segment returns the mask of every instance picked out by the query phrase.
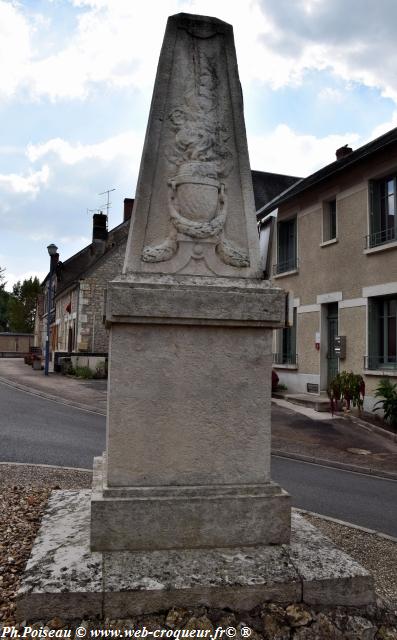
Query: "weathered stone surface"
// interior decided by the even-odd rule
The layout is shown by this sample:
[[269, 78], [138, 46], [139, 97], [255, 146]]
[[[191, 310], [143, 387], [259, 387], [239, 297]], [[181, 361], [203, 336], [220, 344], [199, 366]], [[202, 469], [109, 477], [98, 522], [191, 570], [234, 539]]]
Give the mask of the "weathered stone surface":
[[131, 274], [127, 276], [121, 276], [109, 284], [107, 299], [107, 322], [138, 323], [159, 323], [176, 324], [249, 326], [266, 327], [283, 326], [285, 313], [285, 292], [270, 285], [269, 281], [261, 280], [250, 280], [239, 278], [219, 278], [163, 275]]
[[289, 622], [292, 627], [298, 627], [305, 626], [311, 622], [313, 618], [308, 608], [304, 606], [300, 605], [290, 605], [286, 608], [287, 618]]
[[280, 606], [273, 603], [264, 605], [261, 615], [263, 626], [263, 635], [266, 640], [290, 640], [290, 627], [285, 610]]
[[93, 551], [220, 547], [286, 543], [290, 537], [290, 498], [270, 481], [270, 383], [272, 326], [282, 326], [285, 315], [285, 294], [262, 280], [252, 186], [244, 124], [242, 99], [231, 26], [213, 18], [180, 14], [169, 19], [160, 58], [140, 172], [123, 274], [108, 289], [107, 321], [110, 332], [109, 384], [106, 461], [101, 489], [93, 491], [91, 529]]
[[98, 616], [102, 609], [102, 554], [91, 552], [89, 546], [89, 510], [90, 490], [80, 491], [55, 491], [51, 496], [18, 592], [18, 615], [21, 620], [41, 617], [69, 619], [81, 616]]
[[295, 630], [292, 635], [292, 640], [343, 640], [344, 637], [342, 633], [330, 619], [327, 615], [320, 613], [316, 616], [316, 619], [312, 625], [299, 628]]
[[254, 212], [254, 203], [244, 122], [242, 98], [231, 26], [214, 18], [184, 14], [169, 17], [158, 68], [142, 159], [125, 265], [125, 272], [180, 273], [194, 275], [208, 275], [248, 277], [260, 277], [259, 252]]
[[267, 483], [270, 479], [270, 385], [264, 384], [258, 393], [257, 383], [268, 371], [270, 381], [271, 351], [271, 332], [248, 327], [238, 328], [222, 326], [128, 325], [114, 324], [111, 333], [111, 359], [109, 373], [107, 464], [107, 483], [109, 487], [194, 485], [199, 486], [253, 484]]
[[101, 458], [95, 462], [91, 512], [92, 527], [91, 536], [91, 548], [98, 551], [176, 549], [205, 548], [262, 544], [279, 544], [289, 542], [290, 530], [290, 497], [273, 482], [253, 485], [161, 486], [108, 487], [103, 482]]
[[[328, 604], [332, 606], [345, 603], [346, 593], [349, 592], [349, 601], [352, 606], [374, 603], [374, 592], [373, 581], [369, 573], [345, 553], [335, 548], [330, 541], [311, 525], [301, 516], [295, 516], [289, 552], [291, 560], [302, 578], [303, 584], [303, 601], [309, 604]], [[330, 564], [333, 568], [330, 574]]]
[[[19, 592], [17, 612], [19, 619], [36, 619], [60, 617], [65, 620], [85, 615], [121, 618], [179, 608], [192, 609], [203, 606], [213, 609], [228, 609], [249, 612], [265, 602], [286, 604], [301, 603], [305, 593], [313, 595], [313, 604], [328, 604], [328, 593], [324, 588], [324, 583], [329, 582], [344, 606], [367, 604], [372, 587], [372, 579], [366, 573], [366, 590], [363, 586], [365, 578], [357, 564], [351, 560], [340, 578], [338, 554], [346, 562], [346, 556], [337, 551], [327, 539], [321, 535], [298, 514], [293, 514], [293, 532], [291, 545], [157, 551], [96, 553], [90, 552], [88, 539], [90, 502], [88, 491], [63, 491], [53, 493]], [[299, 611], [308, 611], [304, 606], [299, 609], [276, 610], [268, 605], [263, 608], [262, 617], [264, 628], [275, 629], [281, 640], [291, 620], [309, 622], [308, 616], [299, 616]], [[322, 583], [319, 589], [315, 575], [310, 589], [310, 577], [300, 575], [299, 545], [295, 542], [304, 535], [313, 558], [321, 556]], [[170, 617], [169, 626], [182, 624], [183, 617]], [[348, 570], [352, 571], [350, 581], [346, 580]], [[195, 616], [200, 618], [205, 615], [205, 610]], [[356, 580], [360, 580], [360, 589], [355, 586]], [[309, 557], [305, 551], [304, 558], [306, 563]]]

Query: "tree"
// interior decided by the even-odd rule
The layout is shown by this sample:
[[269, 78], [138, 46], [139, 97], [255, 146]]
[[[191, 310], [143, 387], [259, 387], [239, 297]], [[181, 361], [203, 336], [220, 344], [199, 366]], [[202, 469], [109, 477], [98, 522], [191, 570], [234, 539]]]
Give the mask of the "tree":
[[5, 269], [0, 266], [0, 331], [9, 331], [8, 308], [10, 295], [5, 289], [5, 284], [6, 284], [4, 275]]
[[8, 305], [8, 312], [10, 328], [11, 331], [27, 333], [32, 333], [34, 329], [35, 314], [37, 297], [41, 291], [40, 283], [38, 277], [32, 277], [21, 282], [19, 280], [13, 287], [13, 291], [10, 297]]

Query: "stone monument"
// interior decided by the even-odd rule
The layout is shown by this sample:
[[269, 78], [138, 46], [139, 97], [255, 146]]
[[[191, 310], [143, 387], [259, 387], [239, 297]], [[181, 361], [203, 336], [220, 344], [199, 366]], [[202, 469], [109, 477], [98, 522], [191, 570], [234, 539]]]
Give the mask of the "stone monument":
[[107, 442], [106, 457], [96, 462], [96, 477], [92, 503], [91, 545], [93, 550], [128, 550], [210, 547], [285, 543], [290, 539], [290, 497], [270, 480], [270, 420], [271, 328], [284, 322], [285, 294], [264, 281], [260, 268], [258, 236], [243, 114], [243, 105], [231, 26], [217, 19], [181, 14], [169, 19], [160, 58], [140, 170], [123, 276], [109, 285], [107, 319], [110, 330], [110, 352]]
[[175, 606], [207, 606], [248, 610], [265, 601], [363, 606], [374, 601], [371, 575], [337, 549], [298, 514], [291, 515], [289, 495], [270, 479], [271, 328], [284, 326], [285, 294], [262, 279], [251, 177], [243, 115], [243, 106], [231, 26], [214, 18], [180, 14], [169, 19], [159, 63], [145, 141], [123, 274], [108, 285], [106, 321], [110, 329], [110, 353], [106, 453], [94, 463], [93, 491], [65, 491], [53, 493], [22, 582], [18, 602], [18, 618], [31, 619], [57, 615], [67, 619], [90, 615], [120, 617], [162, 610]]

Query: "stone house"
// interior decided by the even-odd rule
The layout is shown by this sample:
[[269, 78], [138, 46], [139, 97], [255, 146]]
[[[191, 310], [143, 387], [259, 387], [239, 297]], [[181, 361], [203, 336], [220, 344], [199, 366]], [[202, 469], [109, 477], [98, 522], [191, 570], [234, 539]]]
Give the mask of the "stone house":
[[330, 381], [339, 370], [351, 370], [364, 376], [367, 392], [364, 408], [371, 409], [374, 403], [374, 392], [382, 376], [397, 377], [397, 199], [397, 128], [354, 151], [346, 146], [338, 150], [336, 160], [308, 177], [297, 182], [264, 206], [257, 214], [264, 236], [269, 237], [269, 229], [273, 229], [265, 269], [273, 282], [290, 292], [290, 327], [275, 332], [273, 361], [281, 382], [293, 393], [325, 391]]
[[[92, 243], [64, 262], [58, 260], [52, 282], [53, 292], [52, 296], [53, 306], [51, 313], [50, 353], [58, 352], [71, 353], [95, 353], [106, 354], [108, 350], [108, 336], [103, 322], [105, 293], [108, 282], [122, 271], [131, 214], [134, 200], [127, 197], [124, 201], [124, 218], [121, 224], [108, 232], [106, 215], [94, 213]], [[267, 202], [299, 179], [291, 176], [266, 172], [252, 171], [252, 176], [256, 209], [263, 207]], [[43, 283], [43, 296], [38, 301], [35, 328], [35, 345], [42, 347], [44, 353], [45, 349], [47, 306], [49, 279], [49, 273]]]
[[[64, 262], [60, 261], [58, 255], [51, 285], [53, 289], [50, 325], [50, 346], [51, 360], [53, 352], [106, 354], [108, 349], [108, 336], [103, 322], [104, 312], [104, 299], [107, 283], [122, 271], [130, 218], [134, 199], [125, 198], [124, 203], [124, 218], [122, 223], [108, 231], [107, 226], [107, 215], [100, 213], [93, 215], [92, 243]], [[49, 273], [43, 283], [43, 297], [38, 302], [35, 329], [35, 343], [43, 348], [43, 354], [45, 349]]]

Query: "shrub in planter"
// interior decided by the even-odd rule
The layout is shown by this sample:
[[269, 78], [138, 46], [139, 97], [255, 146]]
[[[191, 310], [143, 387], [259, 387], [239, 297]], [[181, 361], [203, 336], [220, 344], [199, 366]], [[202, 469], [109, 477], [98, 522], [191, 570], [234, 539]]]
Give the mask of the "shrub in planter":
[[[391, 426], [396, 427], [397, 425], [397, 384], [392, 384], [389, 378], [386, 377], [381, 380], [375, 392], [375, 397], [382, 398], [374, 405], [374, 412], [383, 408], [384, 418]], [[376, 406], [381, 405], [383, 406]]]
[[336, 375], [334, 379], [331, 382], [328, 389], [328, 395], [330, 399], [330, 409], [333, 416], [334, 412], [344, 406], [349, 410], [351, 406], [359, 408], [358, 409], [360, 413], [362, 409], [365, 395], [365, 382], [361, 375], [346, 371], [342, 371]]

